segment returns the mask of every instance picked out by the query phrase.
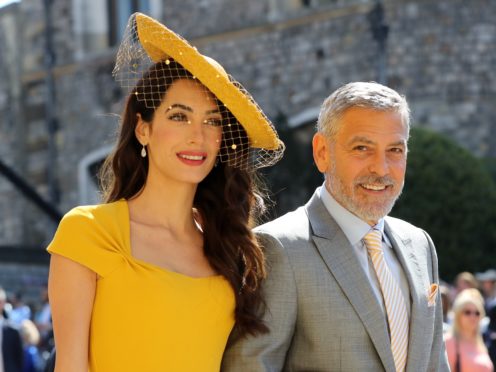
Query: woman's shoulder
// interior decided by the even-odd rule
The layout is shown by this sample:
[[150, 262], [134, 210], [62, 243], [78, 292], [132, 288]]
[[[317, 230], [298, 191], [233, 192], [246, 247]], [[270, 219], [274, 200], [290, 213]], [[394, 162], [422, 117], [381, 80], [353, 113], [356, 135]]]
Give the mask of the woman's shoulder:
[[66, 213], [64, 217], [75, 217], [73, 216], [84, 218], [105, 218], [106, 216], [118, 214], [125, 207], [126, 201], [123, 199], [117, 201], [106, 203], [91, 205], [83, 205], [77, 206], [73, 208]]
[[72, 209], [65, 215], [61, 221], [52, 241], [47, 248], [50, 253], [55, 253], [71, 259], [88, 267], [103, 277], [121, 261], [121, 253], [126, 251], [128, 246], [128, 231], [126, 223], [127, 213], [127, 205], [125, 199], [116, 202], [104, 204], [87, 206], [79, 206]]
[[455, 349], [455, 346], [456, 340], [454, 336], [451, 332], [449, 332], [444, 336], [445, 346], [448, 352]]
[[92, 205], [86, 205], [74, 207], [65, 214], [61, 222], [64, 227], [68, 227], [75, 225], [78, 227], [105, 224], [112, 224], [124, 216], [126, 211], [126, 200], [120, 200], [115, 202]]
[[446, 342], [451, 341], [449, 342], [453, 342], [454, 338], [454, 336], [452, 332], [447, 332], [444, 337], [445, 341]]

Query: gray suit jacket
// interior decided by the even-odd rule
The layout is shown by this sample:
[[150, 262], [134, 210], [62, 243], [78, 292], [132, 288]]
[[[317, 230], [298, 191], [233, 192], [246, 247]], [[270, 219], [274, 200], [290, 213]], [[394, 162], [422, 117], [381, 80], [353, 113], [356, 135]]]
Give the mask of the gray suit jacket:
[[[374, 294], [370, 283], [345, 235], [330, 215], [316, 193], [305, 206], [257, 228], [257, 235], [266, 251], [269, 268], [268, 277], [264, 285], [267, 308], [264, 318], [270, 330], [268, 334], [240, 339], [235, 334], [231, 335], [222, 366], [222, 371], [315, 371], [395, 371], [385, 315]], [[385, 231], [402, 266], [410, 285], [411, 304], [410, 329], [407, 372], [436, 371], [449, 371], [442, 335], [442, 316], [441, 301], [438, 292], [435, 304], [428, 304], [428, 292], [432, 283], [438, 283], [437, 257], [433, 243], [425, 232], [401, 220], [387, 217], [385, 221]]]

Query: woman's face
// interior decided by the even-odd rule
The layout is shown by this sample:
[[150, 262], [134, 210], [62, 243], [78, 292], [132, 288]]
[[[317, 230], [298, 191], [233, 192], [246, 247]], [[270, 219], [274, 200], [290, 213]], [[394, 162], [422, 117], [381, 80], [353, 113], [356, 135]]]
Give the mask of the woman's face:
[[141, 143], [147, 145], [147, 155], [149, 159], [149, 176], [156, 176], [171, 181], [197, 184], [203, 180], [213, 168], [219, 150], [222, 137], [222, 118], [220, 110], [212, 94], [202, 85], [194, 80], [181, 79], [175, 81], [168, 89], [160, 105], [155, 111], [153, 120], [149, 123], [145, 122], [139, 117], [136, 129], [136, 134]]
[[475, 305], [470, 303], [466, 303], [460, 310], [459, 316], [460, 322], [460, 328], [465, 331], [474, 332], [478, 329], [480, 320], [481, 318], [481, 314]]

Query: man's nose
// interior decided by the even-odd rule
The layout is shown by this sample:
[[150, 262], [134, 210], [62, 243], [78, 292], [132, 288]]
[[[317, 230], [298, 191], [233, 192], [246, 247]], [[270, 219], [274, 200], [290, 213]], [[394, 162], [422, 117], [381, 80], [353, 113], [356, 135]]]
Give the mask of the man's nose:
[[380, 176], [384, 176], [388, 174], [389, 172], [389, 168], [390, 168], [388, 159], [385, 153], [376, 153], [371, 159], [369, 166], [369, 171]]

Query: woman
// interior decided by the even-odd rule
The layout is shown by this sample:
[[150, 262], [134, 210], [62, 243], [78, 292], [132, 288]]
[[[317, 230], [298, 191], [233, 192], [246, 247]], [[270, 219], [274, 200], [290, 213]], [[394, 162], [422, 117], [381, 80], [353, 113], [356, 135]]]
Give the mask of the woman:
[[36, 372], [41, 370], [43, 363], [38, 347], [40, 340], [40, 334], [35, 324], [29, 319], [26, 319], [21, 322], [19, 329], [22, 338], [23, 344], [23, 356], [24, 354], [22, 372]]
[[472, 288], [461, 291], [455, 299], [453, 305], [453, 309], [454, 317], [451, 331], [446, 337], [446, 347], [451, 370], [454, 372], [488, 372], [493, 371], [493, 366], [483, 341], [480, 329], [480, 322], [484, 315], [484, 308], [482, 296], [477, 290]]
[[242, 334], [255, 334], [268, 331], [258, 315], [262, 303], [259, 284], [265, 275], [263, 254], [250, 230], [250, 222], [259, 198], [254, 182], [254, 168], [271, 164], [279, 159], [284, 148], [272, 126], [246, 91], [230, 78], [218, 63], [200, 54], [183, 39], [149, 17], [138, 13], [132, 16], [118, 54], [114, 74], [125, 88], [130, 88], [116, 148], [103, 167], [103, 186], [106, 204], [75, 208], [64, 217], [48, 250], [52, 255], [49, 284], [57, 355], [55, 371], [87, 372], [136, 371], [218, 371], [227, 338], [234, 324]]

